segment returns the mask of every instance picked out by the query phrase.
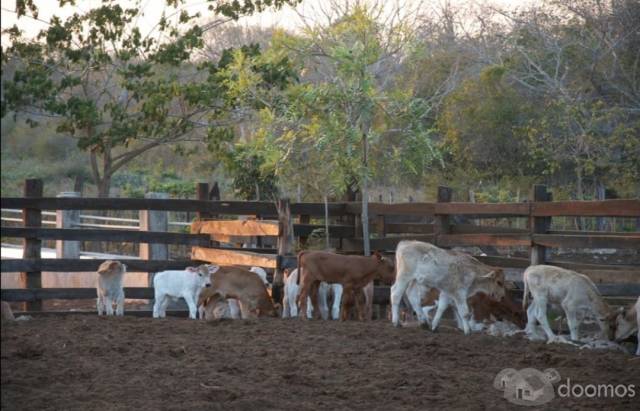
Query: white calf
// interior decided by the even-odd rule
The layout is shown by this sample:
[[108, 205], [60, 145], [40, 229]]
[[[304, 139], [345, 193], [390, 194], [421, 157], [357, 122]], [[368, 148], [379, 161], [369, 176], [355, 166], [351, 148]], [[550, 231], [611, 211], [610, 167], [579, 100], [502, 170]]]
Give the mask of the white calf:
[[[504, 273], [499, 269], [495, 269], [484, 264], [469, 255], [459, 252], [441, 249], [431, 244], [417, 241], [401, 241], [398, 245], [396, 251], [396, 279], [391, 289], [392, 321], [394, 325], [399, 326], [399, 304], [406, 290], [412, 282], [427, 288], [437, 288], [440, 292], [436, 313], [431, 326], [432, 330], [436, 329], [443, 313], [452, 299], [460, 317], [465, 335], [470, 333], [469, 321], [471, 316], [467, 301], [470, 294], [482, 292], [496, 300], [500, 300], [504, 295]], [[419, 300], [411, 299], [412, 306], [421, 324], [428, 324], [427, 318], [424, 314]]]
[[[343, 290], [341, 284], [329, 284], [321, 281], [318, 291], [318, 302], [321, 315], [323, 319], [328, 319], [329, 315], [329, 309], [327, 304], [329, 293], [333, 293], [333, 302], [331, 312], [331, 317], [335, 320], [339, 319], [340, 313], [340, 306]], [[291, 272], [285, 271], [283, 307], [282, 318], [298, 317], [298, 307], [296, 303], [299, 292], [299, 287], [297, 283], [298, 269], [295, 269]], [[313, 318], [312, 313], [313, 308], [309, 297], [307, 307], [307, 318]]]
[[[609, 322], [614, 320], [615, 312], [603, 301], [594, 283], [586, 276], [573, 271], [558, 267], [545, 265], [535, 265], [527, 268], [524, 273], [524, 287], [523, 306], [527, 311], [528, 320], [526, 329], [528, 333], [533, 331], [536, 320], [540, 323], [550, 342], [558, 339], [549, 326], [547, 315], [547, 304], [559, 304], [565, 312], [572, 340], [578, 341], [578, 328], [581, 321], [587, 316], [594, 316], [601, 330], [603, 338], [608, 338]], [[529, 299], [529, 292], [534, 300], [528, 307]]]
[[124, 313], [124, 303], [123, 278], [126, 271], [126, 266], [118, 261], [107, 260], [100, 265], [97, 272], [97, 307], [98, 315], [103, 315], [106, 311], [106, 315], [114, 315], [113, 307], [114, 301], [116, 305], [116, 315], [121, 317]]
[[183, 297], [189, 308], [189, 317], [196, 320], [197, 306], [197, 299], [202, 288], [207, 287], [211, 285], [211, 274], [215, 273], [219, 268], [217, 265], [203, 265], [196, 268], [192, 267], [187, 267], [184, 271], [172, 270], [160, 272], [156, 274], [153, 281], [155, 294], [155, 300], [153, 310], [153, 318], [164, 318], [166, 315], [166, 309], [170, 300], [176, 301]]
[[615, 340], [620, 341], [630, 336], [633, 332], [637, 333], [638, 344], [636, 352], [636, 355], [640, 356], [640, 296], [634, 306], [633, 306], [619, 314], [616, 320]]

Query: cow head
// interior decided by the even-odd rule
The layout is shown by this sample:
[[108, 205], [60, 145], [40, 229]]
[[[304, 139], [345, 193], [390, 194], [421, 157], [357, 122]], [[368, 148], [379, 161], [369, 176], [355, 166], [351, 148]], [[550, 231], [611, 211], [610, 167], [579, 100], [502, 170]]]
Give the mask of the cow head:
[[120, 262], [113, 260], [107, 260], [101, 264], [97, 270], [98, 274], [104, 275], [122, 273], [126, 270], [126, 266]]
[[502, 269], [497, 268], [492, 271], [483, 277], [485, 279], [490, 280], [486, 282], [487, 289], [486, 290], [489, 297], [497, 301], [499, 301], [503, 299], [505, 295], [505, 283], [504, 273]]
[[393, 260], [387, 257], [385, 257], [378, 251], [374, 251], [371, 258], [375, 258], [377, 262], [376, 273], [376, 278], [380, 280], [384, 284], [390, 285], [394, 283], [395, 279], [395, 269]]
[[609, 321], [610, 327], [610, 339], [614, 339], [617, 341], [622, 341], [638, 330], [637, 315], [633, 312], [633, 308], [625, 311], [623, 307], [621, 307], [614, 313], [615, 319]]
[[207, 287], [211, 287], [211, 270], [208, 265], [202, 265], [197, 267], [186, 267], [186, 271], [193, 273], [196, 277], [196, 282], [200, 288]]

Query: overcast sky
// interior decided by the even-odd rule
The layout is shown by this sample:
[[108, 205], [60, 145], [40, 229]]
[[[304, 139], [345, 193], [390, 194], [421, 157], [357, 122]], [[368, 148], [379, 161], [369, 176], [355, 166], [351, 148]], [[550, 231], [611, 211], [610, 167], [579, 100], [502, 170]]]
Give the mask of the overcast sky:
[[[420, 4], [421, 10], [428, 11], [433, 10], [442, 4], [449, 3], [462, 6], [470, 4], [490, 4], [511, 9], [538, 3], [542, 0], [423, 0], [397, 0], [402, 4], [408, 4], [410, 8]], [[242, 25], [280, 26], [290, 29], [295, 29], [301, 26], [301, 20], [296, 12], [288, 6], [278, 12], [265, 12], [241, 19]], [[47, 21], [55, 14], [62, 17], [68, 16], [75, 12], [89, 9], [100, 4], [100, 0], [78, 0], [76, 6], [67, 6], [59, 9], [57, 0], [46, 0], [37, 2], [39, 9], [39, 19]], [[164, 0], [143, 0], [144, 16], [139, 20], [139, 25], [143, 33], [150, 31], [161, 15], [165, 5]], [[17, 20], [15, 12], [15, 0], [2, 0], [1, 17], [2, 28], [13, 26]], [[323, 0], [305, 0], [298, 6], [297, 10], [306, 16], [313, 18], [323, 4]], [[19, 26], [29, 35], [34, 35], [44, 27], [44, 23], [28, 18], [21, 18]], [[211, 15], [206, 9], [206, 2], [199, 0], [187, 1], [187, 9], [192, 12], [200, 11], [205, 15]], [[131, 5], [132, 1], [122, 0], [122, 6]]]

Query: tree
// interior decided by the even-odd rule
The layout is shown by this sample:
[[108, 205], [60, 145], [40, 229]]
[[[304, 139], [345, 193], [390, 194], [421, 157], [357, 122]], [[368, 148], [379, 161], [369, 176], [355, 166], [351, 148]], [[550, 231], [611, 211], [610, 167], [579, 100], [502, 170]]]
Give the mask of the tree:
[[[58, 131], [76, 137], [79, 148], [89, 153], [93, 178], [101, 197], [108, 196], [112, 175], [139, 155], [161, 145], [190, 140], [198, 129], [215, 129], [237, 121], [237, 114], [227, 98], [225, 86], [220, 82], [217, 64], [206, 61], [198, 63], [191, 59], [192, 52], [203, 47], [202, 34], [226, 21], [270, 7], [280, 7], [286, 4], [295, 4], [300, 0], [274, 0], [230, 2], [209, 0], [209, 9], [225, 17], [203, 27], [194, 22], [201, 14], [191, 14], [181, 8], [183, 1], [167, 0], [170, 14], [164, 13], [151, 33], [142, 33], [136, 23], [142, 12], [139, 0], [130, 7], [123, 7], [114, 0], [106, 0], [86, 12], [76, 13], [65, 19], [54, 16], [35, 39], [26, 38], [17, 26], [7, 30], [10, 43], [3, 51], [3, 76], [8, 63], [14, 67], [12, 78], [3, 83], [2, 116], [10, 112], [15, 116], [24, 116], [35, 127], [42, 116], [58, 118]], [[17, 12], [20, 19], [38, 19], [38, 11], [33, 0], [17, 1]], [[61, 7], [72, 2], [62, 0]]]

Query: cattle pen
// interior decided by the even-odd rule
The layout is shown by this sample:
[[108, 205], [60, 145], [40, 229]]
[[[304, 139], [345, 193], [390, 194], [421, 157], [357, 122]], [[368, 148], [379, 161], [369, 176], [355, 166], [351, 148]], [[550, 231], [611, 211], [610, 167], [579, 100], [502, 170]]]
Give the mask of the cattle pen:
[[[363, 246], [360, 203], [314, 203], [221, 201], [207, 184], [198, 184], [198, 200], [177, 200], [154, 194], [142, 199], [59, 197], [43, 197], [41, 180], [28, 180], [23, 198], [2, 198], [3, 220], [2, 237], [23, 240], [23, 258], [2, 259], [2, 276], [18, 276], [19, 287], [2, 287], [2, 300], [23, 305], [22, 321], [2, 322], [2, 409], [267, 409], [290, 410], [341, 409], [416, 409], [484, 408], [509, 409], [506, 391], [494, 382], [505, 371], [521, 369], [552, 370], [563, 379], [559, 382], [585, 388], [597, 384], [622, 390], [618, 396], [563, 396], [561, 388], [551, 404], [556, 408], [636, 409], [629, 382], [640, 381], [639, 359], [619, 351], [582, 349], [574, 346], [533, 341], [520, 334], [501, 338], [481, 332], [464, 335], [453, 326], [442, 325], [435, 333], [410, 324], [396, 329], [382, 312], [389, 299], [389, 286], [376, 285], [374, 297], [376, 321], [306, 321], [268, 318], [235, 320], [193, 321], [175, 317], [187, 315], [185, 310], [174, 310], [166, 319], [150, 319], [150, 309], [126, 305], [124, 317], [98, 316], [95, 311], [68, 309], [96, 296], [96, 288], [46, 286], [47, 273], [95, 279], [95, 271], [107, 256], [80, 259], [81, 249], [96, 243], [137, 244], [121, 261], [129, 267], [126, 276], [139, 275], [144, 286], [124, 287], [127, 299], [153, 299], [148, 273], [211, 261], [219, 264], [260, 265], [273, 274], [273, 297], [280, 299], [282, 269], [296, 266], [296, 250], [326, 247], [325, 237], [317, 235], [329, 225], [329, 246], [341, 253], [362, 254]], [[462, 247], [488, 264], [503, 267], [515, 295], [521, 293], [523, 269], [534, 262], [570, 267], [588, 275], [612, 304], [621, 305], [640, 294], [639, 233], [640, 201], [636, 199], [583, 202], [553, 202], [544, 186], [535, 186], [528, 202], [501, 204], [452, 203], [452, 190], [439, 186], [435, 203], [369, 204], [371, 248], [391, 255], [401, 239], [425, 240], [443, 247]], [[588, 220], [601, 231], [566, 230], [566, 215]], [[127, 218], [90, 214], [93, 210], [129, 210]], [[43, 246], [54, 246], [57, 258], [42, 258]], [[589, 261], [574, 252], [587, 249], [596, 249]], [[68, 303], [66, 311], [48, 304], [61, 300]], [[187, 214], [186, 221], [176, 222], [176, 210]]]
[[[328, 228], [331, 245], [340, 253], [362, 254], [363, 244], [359, 202], [336, 202], [327, 204], [308, 203], [241, 201], [224, 201], [203, 182], [197, 185], [198, 199], [170, 199], [155, 195], [143, 199], [113, 198], [43, 197], [43, 183], [39, 178], [25, 181], [24, 197], [2, 197], [2, 210], [22, 209], [21, 225], [10, 227], [3, 223], [2, 238], [22, 238], [24, 243], [23, 258], [2, 259], [1, 273], [20, 272], [20, 288], [2, 288], [2, 301], [26, 302], [26, 311], [41, 311], [43, 299], [70, 300], [95, 298], [95, 288], [42, 288], [42, 272], [94, 272], [103, 260], [93, 259], [65, 258], [65, 246], [75, 242], [125, 242], [140, 244], [139, 258], [122, 259], [130, 272], [154, 272], [167, 269], [178, 269], [201, 262], [211, 262], [224, 265], [262, 266], [273, 271], [274, 299], [281, 299], [282, 269], [296, 267], [296, 248], [304, 248], [314, 232]], [[554, 201], [545, 186], [537, 185], [532, 188], [529, 201], [516, 203], [474, 203], [452, 202], [452, 190], [447, 187], [437, 187], [437, 202], [403, 203], [369, 203], [371, 248], [392, 254], [400, 240], [409, 239], [430, 242], [441, 247], [474, 247], [478, 259], [490, 265], [504, 268], [516, 294], [522, 287], [520, 275], [528, 265], [545, 263], [575, 270], [590, 276], [605, 297], [625, 298], [640, 296], [640, 233], [637, 228], [640, 217], [640, 200]], [[77, 213], [81, 210], [133, 210], [139, 212], [139, 227], [96, 228], [91, 224], [79, 228], [64, 221], [65, 213]], [[609, 224], [610, 231], [577, 231], [559, 230], [552, 225], [553, 218], [569, 216], [624, 219], [631, 224]], [[552, 250], [602, 249], [626, 253], [628, 258], [621, 264], [614, 261], [602, 265], [557, 256]], [[170, 210], [196, 213], [189, 232], [167, 232], [167, 214]], [[43, 240], [55, 240], [63, 258], [40, 258]], [[153, 299], [153, 289], [148, 287], [126, 287], [126, 298]], [[191, 253], [179, 259], [170, 259], [167, 250], [169, 243], [191, 247]], [[379, 306], [389, 303], [389, 286], [375, 285], [374, 303]], [[57, 212], [57, 228], [43, 227], [43, 209]], [[487, 220], [507, 222], [507, 226], [479, 224]], [[517, 249], [521, 254], [509, 253], [509, 249]]]

